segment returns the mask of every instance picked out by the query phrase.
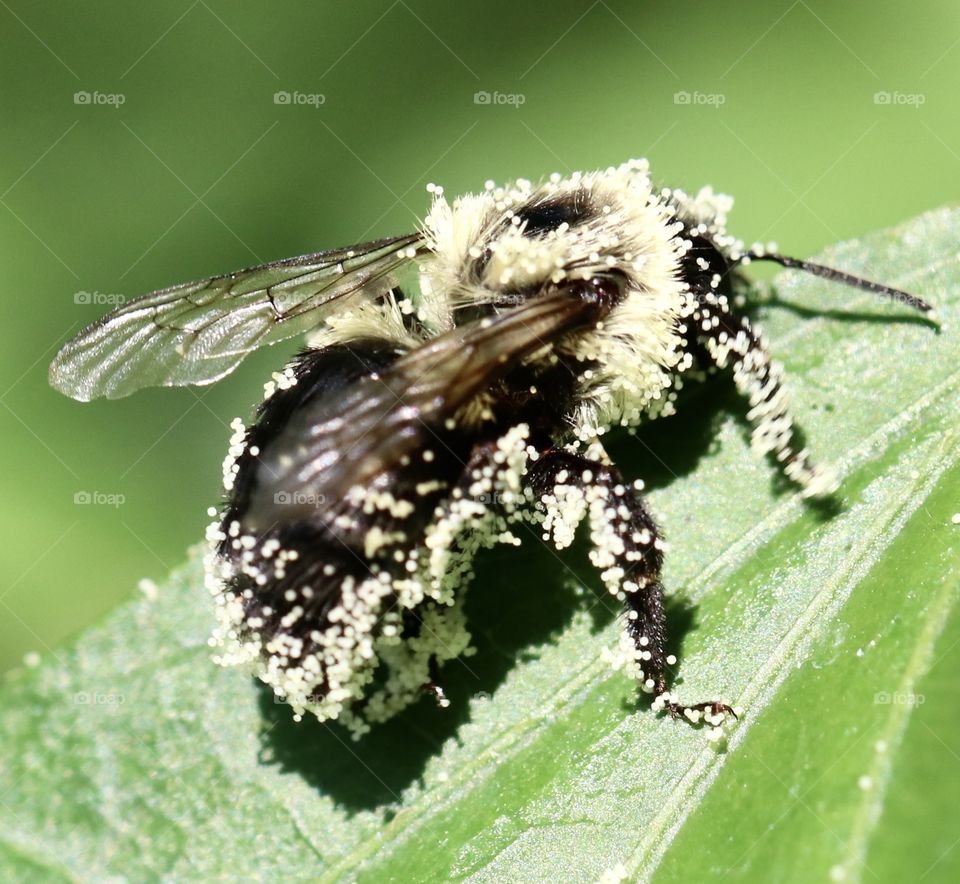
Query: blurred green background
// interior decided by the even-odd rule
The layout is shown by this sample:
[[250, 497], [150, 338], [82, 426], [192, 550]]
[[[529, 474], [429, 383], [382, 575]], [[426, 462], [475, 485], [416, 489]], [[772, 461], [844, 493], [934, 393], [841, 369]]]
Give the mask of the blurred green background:
[[[203, 535], [206, 508], [217, 500], [230, 418], [248, 415], [266, 379], [294, 347], [256, 354], [230, 379], [210, 389], [145, 391], [127, 400], [78, 404], [48, 389], [45, 369], [58, 344], [117, 301], [165, 285], [272, 259], [410, 230], [429, 202], [423, 186], [436, 180], [451, 194], [510, 178], [615, 164], [631, 156], [648, 156], [659, 181], [694, 189], [707, 182], [738, 197], [731, 227], [748, 242], [771, 239], [800, 255], [960, 199], [960, 8], [946, 0], [919, 4], [770, 0], [732, 4], [626, 2], [460, 3], [420, 0], [238, 4], [217, 0], [165, 0], [159, 3], [42, 4], [5, 0], [1, 4], [0, 226], [3, 322], [0, 434], [4, 450], [0, 601], [0, 671], [32, 651], [44, 653], [135, 592], [138, 578], [162, 578]], [[86, 491], [101, 503], [74, 503]]]

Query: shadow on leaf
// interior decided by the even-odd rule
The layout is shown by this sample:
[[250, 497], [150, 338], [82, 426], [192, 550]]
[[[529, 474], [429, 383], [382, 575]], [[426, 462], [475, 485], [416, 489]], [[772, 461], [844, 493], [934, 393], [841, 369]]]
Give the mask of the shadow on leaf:
[[[476, 562], [476, 576], [466, 594], [466, 613], [476, 655], [447, 663], [441, 671], [441, 683], [452, 705], [443, 710], [427, 695], [402, 713], [356, 741], [337, 723], [320, 723], [309, 716], [299, 723], [293, 721], [288, 705], [275, 701], [271, 690], [261, 685], [261, 706], [265, 724], [261, 751], [262, 761], [303, 777], [310, 785], [349, 813], [380, 810], [387, 819], [397, 811], [403, 791], [421, 779], [427, 764], [469, 719], [469, 698], [495, 692], [519, 661], [535, 657], [537, 650], [566, 628], [577, 611], [589, 614], [598, 633], [616, 618], [620, 609], [589, 564], [582, 532], [572, 549], [561, 554], [542, 542], [536, 529], [522, 525], [516, 529], [523, 542], [522, 551], [503, 547], [481, 553]], [[628, 480], [642, 476], [648, 489], [658, 489], [691, 472], [716, 445], [721, 424], [731, 412], [746, 427], [746, 407], [726, 377], [720, 376], [685, 389], [676, 415], [641, 426], [635, 434], [615, 433], [608, 441], [609, 452]], [[669, 651], [678, 658], [677, 672], [682, 670], [684, 639], [696, 624], [696, 608], [680, 595], [668, 596]], [[839, 512], [839, 502], [830, 499], [810, 505], [824, 519]], [[624, 704], [626, 712], [649, 715], [649, 697], [639, 693], [636, 702]], [[774, 477], [776, 491], [791, 494], [791, 488]], [[731, 494], [736, 494], [736, 476], [731, 476]], [[600, 654], [602, 638], [595, 648]]]

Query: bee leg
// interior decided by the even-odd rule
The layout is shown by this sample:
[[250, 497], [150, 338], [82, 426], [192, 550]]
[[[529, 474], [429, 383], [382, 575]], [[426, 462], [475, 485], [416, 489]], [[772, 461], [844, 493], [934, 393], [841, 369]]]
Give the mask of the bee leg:
[[[450, 703], [445, 691], [441, 684], [440, 664], [436, 655], [432, 653], [427, 662], [428, 672], [428, 679], [421, 687], [422, 692], [433, 697], [438, 707], [443, 708], [449, 707]], [[418, 611], [411, 609], [404, 611], [403, 640], [408, 641], [419, 637], [424, 629], [424, 622]]]
[[725, 298], [711, 294], [698, 299], [697, 308], [689, 320], [697, 342], [717, 368], [732, 367], [734, 381], [740, 393], [748, 398], [750, 409], [747, 416], [752, 426], [752, 446], [758, 454], [772, 454], [780, 464], [785, 475], [800, 486], [804, 497], [825, 496], [835, 491], [836, 482], [831, 472], [823, 469], [811, 462], [808, 451], [798, 443], [793, 419], [790, 413], [788, 395], [782, 384], [783, 373], [782, 366], [771, 358], [762, 338], [747, 319], [731, 312]]
[[[423, 581], [425, 598], [401, 611], [399, 645], [393, 644], [382, 649], [381, 660], [387, 660], [390, 670], [385, 689], [388, 695], [402, 697], [406, 705], [426, 692], [442, 709], [451, 705], [441, 682], [440, 666], [469, 652], [470, 638], [463, 610], [464, 591], [472, 576], [472, 557], [483, 542], [492, 545], [499, 530], [485, 533], [471, 531], [478, 519], [496, 515], [505, 529], [506, 504], [501, 485], [512, 468], [503, 458], [496, 442], [474, 444], [466, 463], [458, 464], [451, 481], [424, 482], [424, 492], [412, 487], [406, 496], [415, 500], [432, 514], [431, 522], [416, 543], [418, 579]], [[404, 579], [408, 573], [402, 568], [397, 575]]]
[[437, 659], [435, 656], [430, 658], [429, 664], [429, 681], [423, 687], [424, 692], [434, 697], [436, 703], [439, 708], [447, 708], [451, 705], [443, 688], [439, 682], [441, 678]]
[[[546, 512], [544, 523], [547, 529], [571, 534], [576, 522], [585, 516], [588, 520], [593, 548], [590, 555], [608, 589], [626, 608], [626, 620], [617, 664], [640, 682], [642, 689], [654, 695], [654, 709], [697, 723], [704, 720], [713, 725], [719, 725], [727, 714], [735, 715], [731, 706], [716, 700], [689, 705], [679, 703], [668, 689], [667, 669], [677, 661], [667, 654], [667, 635], [663, 587], [660, 579], [664, 546], [655, 523], [636, 487], [625, 482], [612, 464], [562, 450], [551, 450], [535, 463], [527, 475], [532, 490]], [[566, 514], [552, 515], [551, 510], [566, 509]]]

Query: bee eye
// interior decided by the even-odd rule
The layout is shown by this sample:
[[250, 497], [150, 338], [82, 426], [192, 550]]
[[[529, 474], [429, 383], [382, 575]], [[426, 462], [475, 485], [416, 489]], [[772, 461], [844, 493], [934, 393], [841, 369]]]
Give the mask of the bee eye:
[[605, 308], [610, 308], [622, 300], [626, 284], [626, 280], [622, 273], [615, 272], [607, 274], [596, 275], [588, 279], [571, 280], [563, 287], [572, 295], [580, 299], [594, 303]]

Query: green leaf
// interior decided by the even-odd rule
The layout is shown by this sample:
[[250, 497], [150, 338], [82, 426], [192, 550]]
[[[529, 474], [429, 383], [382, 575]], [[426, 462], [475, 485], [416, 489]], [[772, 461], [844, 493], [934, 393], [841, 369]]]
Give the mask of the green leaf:
[[484, 558], [467, 601], [478, 654], [446, 668], [449, 711], [424, 701], [355, 744], [336, 726], [296, 723], [250, 679], [212, 665], [206, 641], [212, 619], [197, 553], [154, 594], [126, 606], [51, 659], [13, 674], [0, 692], [5, 752], [0, 778], [0, 874], [5, 879], [209, 879], [213, 877], [382, 881], [596, 881], [605, 871], [631, 879], [851, 880], [958, 880], [960, 858], [952, 828], [960, 711], [953, 677], [960, 639], [960, 529], [950, 519], [960, 507], [960, 362], [951, 326], [960, 308], [959, 210], [938, 210], [898, 228], [831, 249], [824, 261], [922, 294], [940, 305], [942, 334], [896, 305], [798, 274], [783, 275], [759, 319], [782, 362], [812, 450], [844, 477], [838, 505], [832, 510], [806, 504], [749, 452], [742, 405], [720, 378], [692, 392], [680, 413], [612, 446], [628, 473], [648, 479], [652, 504], [672, 541], [666, 571], [679, 664], [678, 694], [692, 702], [721, 695], [747, 708], [720, 749], [687, 725], [651, 714], [627, 681], [600, 660], [617, 636], [616, 615], [580, 550], [562, 560], [532, 537], [522, 550], [496, 550]]

